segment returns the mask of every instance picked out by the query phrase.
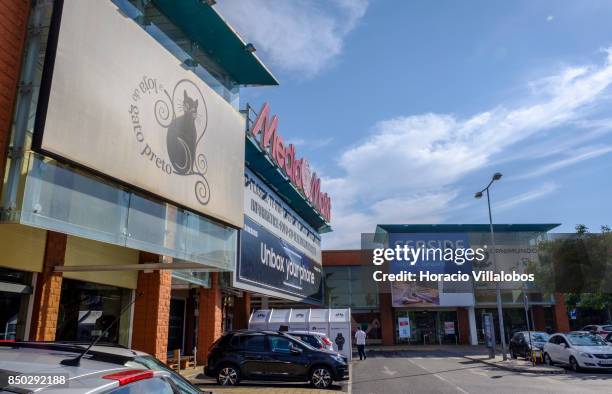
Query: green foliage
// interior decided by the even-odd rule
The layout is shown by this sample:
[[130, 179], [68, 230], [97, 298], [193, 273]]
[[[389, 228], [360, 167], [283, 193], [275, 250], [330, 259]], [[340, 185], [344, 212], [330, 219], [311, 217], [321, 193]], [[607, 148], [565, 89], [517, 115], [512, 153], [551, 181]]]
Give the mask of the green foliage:
[[590, 233], [588, 227], [579, 224], [575, 227], [576, 233], [570, 236], [543, 241], [539, 244], [539, 262], [529, 262], [528, 272], [533, 273], [535, 277], [535, 286], [547, 293], [559, 292], [566, 294], [566, 302], [569, 307], [581, 306], [600, 310], [612, 306], [612, 233], [609, 226], [601, 226], [601, 233]]

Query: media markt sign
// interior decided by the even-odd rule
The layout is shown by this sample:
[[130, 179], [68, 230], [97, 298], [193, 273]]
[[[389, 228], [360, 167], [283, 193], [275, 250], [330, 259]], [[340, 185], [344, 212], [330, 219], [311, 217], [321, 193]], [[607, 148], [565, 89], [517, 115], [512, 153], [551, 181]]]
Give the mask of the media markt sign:
[[278, 115], [270, 116], [270, 111], [269, 104], [265, 103], [259, 113], [250, 130], [252, 137], [258, 142], [262, 149], [269, 153], [278, 167], [282, 169], [287, 176], [296, 187], [313, 205], [320, 214], [324, 217], [328, 223], [331, 219], [331, 200], [327, 193], [321, 191], [321, 181], [317, 174], [312, 172], [308, 161], [303, 158], [297, 158], [294, 144], [285, 145], [283, 138], [277, 131], [278, 125]]
[[84, 0], [55, 1], [50, 45], [45, 61], [39, 108], [36, 121], [33, 147], [43, 154], [74, 163], [163, 199], [238, 227], [243, 226], [244, 117], [143, 29], [133, 20], [127, 17], [110, 1]]

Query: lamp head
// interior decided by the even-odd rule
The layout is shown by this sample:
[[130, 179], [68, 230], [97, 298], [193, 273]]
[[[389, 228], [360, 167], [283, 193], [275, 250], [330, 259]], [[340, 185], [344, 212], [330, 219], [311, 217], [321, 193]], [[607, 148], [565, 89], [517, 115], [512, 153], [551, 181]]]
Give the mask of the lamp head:
[[502, 175], [501, 173], [497, 172], [493, 175], [493, 181], [497, 181], [497, 180], [501, 179]]
[[474, 197], [477, 199], [481, 198], [483, 195], [484, 194], [480, 191], [476, 193]]

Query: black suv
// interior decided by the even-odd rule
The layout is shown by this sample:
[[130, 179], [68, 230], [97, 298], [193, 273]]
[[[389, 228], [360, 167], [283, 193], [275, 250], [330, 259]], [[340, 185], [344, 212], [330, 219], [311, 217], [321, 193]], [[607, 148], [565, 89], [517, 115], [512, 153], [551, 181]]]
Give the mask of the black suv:
[[316, 388], [327, 388], [335, 381], [347, 380], [349, 372], [346, 358], [335, 352], [317, 349], [293, 337], [282, 332], [262, 331], [235, 331], [225, 335], [213, 344], [209, 352], [207, 365], [204, 369], [205, 375], [217, 378], [218, 383], [222, 385], [237, 385], [241, 379], [250, 380], [256, 380], [302, 382], [309, 381]]

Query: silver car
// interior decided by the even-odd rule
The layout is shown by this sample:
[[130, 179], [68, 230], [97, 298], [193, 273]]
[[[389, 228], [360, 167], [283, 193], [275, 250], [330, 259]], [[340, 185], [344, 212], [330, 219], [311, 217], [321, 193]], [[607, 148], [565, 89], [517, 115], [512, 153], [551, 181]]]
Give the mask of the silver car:
[[[133, 393], [174, 394], [189, 392], [177, 384], [176, 379], [170, 371], [160, 368], [156, 370], [136, 360], [141, 356], [156, 360], [145, 353], [132, 351], [128, 349], [103, 346], [94, 346], [80, 361], [76, 366], [61, 364], [67, 360], [73, 360], [82, 353], [86, 347], [72, 344], [19, 342], [12, 343], [0, 343], [0, 393], [32, 393], [37, 392], [46, 393], [102, 393], [125, 394]], [[199, 392], [198, 388], [192, 387], [194, 392]]]
[[287, 334], [291, 335], [314, 347], [317, 349], [323, 349], [333, 351], [335, 351], [333, 344], [333, 342], [329, 339], [325, 333], [318, 332], [314, 331], [302, 331], [297, 330], [293, 331], [287, 332]]

